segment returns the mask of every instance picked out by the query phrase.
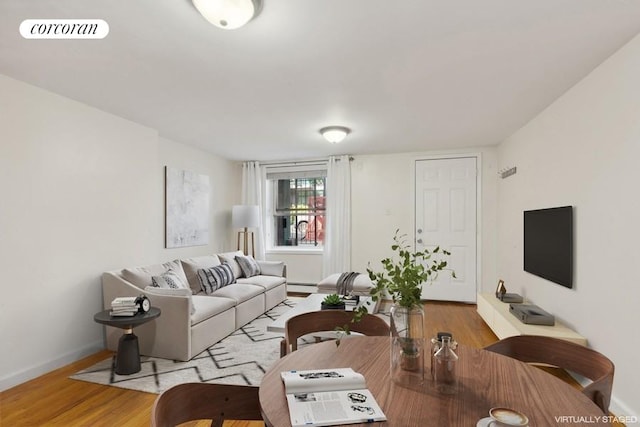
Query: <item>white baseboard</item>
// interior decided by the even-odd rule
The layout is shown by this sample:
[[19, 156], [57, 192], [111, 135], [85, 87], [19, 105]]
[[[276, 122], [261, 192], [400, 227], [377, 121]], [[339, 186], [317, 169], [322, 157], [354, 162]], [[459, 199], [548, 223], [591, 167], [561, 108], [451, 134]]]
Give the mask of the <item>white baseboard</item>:
[[[634, 423], [637, 423], [640, 418], [638, 414], [633, 412], [626, 404], [617, 398], [612, 394], [610, 403], [609, 408], [609, 412], [617, 417], [621, 417]], [[590, 382], [589, 380], [573, 372], [568, 372], [582, 387], [586, 387]], [[620, 421], [625, 424], [624, 420]]]
[[314, 284], [298, 284], [300, 283], [292, 284], [288, 283], [287, 286], [287, 291], [290, 292], [312, 293], [317, 293], [317, 286]]
[[638, 423], [640, 420], [640, 414], [636, 413], [627, 405], [616, 397], [617, 396], [612, 395], [610, 404], [609, 408], [609, 412], [619, 418], [622, 423], [626, 423], [627, 425], [632, 424]]
[[31, 367], [17, 373], [6, 376], [0, 379], [0, 392], [38, 377], [49, 372], [77, 361], [85, 357], [104, 349], [104, 340], [99, 340], [88, 346], [73, 351], [55, 359], [47, 362], [41, 365]]

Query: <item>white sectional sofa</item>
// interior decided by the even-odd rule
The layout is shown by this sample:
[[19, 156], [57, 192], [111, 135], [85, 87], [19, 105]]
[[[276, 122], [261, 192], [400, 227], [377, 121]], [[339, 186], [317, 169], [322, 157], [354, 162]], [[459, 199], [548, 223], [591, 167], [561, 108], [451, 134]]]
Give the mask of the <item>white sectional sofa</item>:
[[[236, 259], [243, 252], [230, 252], [219, 254], [172, 261], [167, 263], [131, 268], [103, 273], [102, 280], [104, 309], [110, 308], [112, 300], [117, 297], [146, 295], [153, 306], [161, 309], [161, 315], [153, 321], [135, 328], [134, 332], [139, 338], [140, 355], [187, 361], [236, 330], [286, 299], [286, 265], [282, 262], [257, 261], [260, 273], [246, 278]], [[227, 262], [233, 272], [236, 282], [220, 288], [208, 294], [202, 290], [198, 274], [199, 269], [209, 269]], [[169, 270], [184, 275], [190, 289], [170, 289], [153, 287], [152, 282]], [[105, 326], [107, 348], [116, 351], [122, 333], [121, 329]]]

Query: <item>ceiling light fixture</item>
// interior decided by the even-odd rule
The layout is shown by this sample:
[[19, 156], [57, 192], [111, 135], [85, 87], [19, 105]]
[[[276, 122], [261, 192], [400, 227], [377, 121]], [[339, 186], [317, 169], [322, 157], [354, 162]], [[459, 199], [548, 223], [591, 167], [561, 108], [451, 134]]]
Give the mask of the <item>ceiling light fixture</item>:
[[227, 29], [236, 29], [241, 27], [257, 16], [261, 9], [262, 5], [262, 0], [192, 0], [194, 5], [203, 17], [212, 24], [220, 28]]
[[345, 137], [352, 131], [348, 128], [343, 126], [330, 126], [319, 129], [321, 130], [319, 131], [326, 140], [331, 143], [338, 143], [345, 139]]

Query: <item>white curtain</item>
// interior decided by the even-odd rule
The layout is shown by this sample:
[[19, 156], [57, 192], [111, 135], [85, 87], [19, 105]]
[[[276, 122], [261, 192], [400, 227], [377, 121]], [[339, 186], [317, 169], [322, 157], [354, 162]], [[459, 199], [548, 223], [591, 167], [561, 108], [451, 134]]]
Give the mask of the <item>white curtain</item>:
[[243, 164], [242, 185], [242, 204], [247, 205], [255, 205], [259, 206], [260, 216], [260, 227], [254, 231], [255, 235], [255, 253], [256, 259], [265, 260], [265, 208], [264, 201], [265, 179], [264, 170], [257, 161], [253, 162], [246, 162]]
[[323, 276], [327, 277], [331, 274], [351, 271], [351, 180], [350, 159], [348, 155], [343, 156], [331, 156], [328, 163], [326, 183], [326, 203], [325, 236], [323, 258]]

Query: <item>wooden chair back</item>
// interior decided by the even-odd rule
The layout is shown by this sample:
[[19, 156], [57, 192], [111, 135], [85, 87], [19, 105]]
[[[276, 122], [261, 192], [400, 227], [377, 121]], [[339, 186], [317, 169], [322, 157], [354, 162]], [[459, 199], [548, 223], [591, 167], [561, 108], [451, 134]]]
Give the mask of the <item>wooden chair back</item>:
[[484, 349], [514, 358], [523, 362], [549, 365], [573, 372], [592, 381], [581, 391], [599, 406], [606, 415], [610, 403], [614, 372], [614, 365], [611, 360], [602, 354], [594, 350], [566, 340], [542, 336], [521, 335], [506, 338], [488, 346]]
[[297, 342], [300, 337], [315, 332], [330, 331], [334, 331], [336, 327], [348, 325], [350, 331], [359, 333], [369, 336], [390, 336], [390, 330], [389, 326], [382, 318], [369, 314], [365, 314], [359, 322], [351, 323], [353, 316], [353, 312], [341, 310], [323, 310], [300, 314], [289, 319], [285, 324], [284, 351], [281, 347], [281, 352], [287, 354], [293, 351], [297, 350]]
[[263, 420], [261, 414], [258, 393], [258, 387], [249, 386], [197, 383], [185, 383], [177, 385], [166, 390], [157, 397], [152, 408], [151, 421], [151, 427], [172, 427], [188, 421], [201, 420], [212, 420], [211, 426], [221, 427], [224, 420], [230, 419], [237, 420]]

